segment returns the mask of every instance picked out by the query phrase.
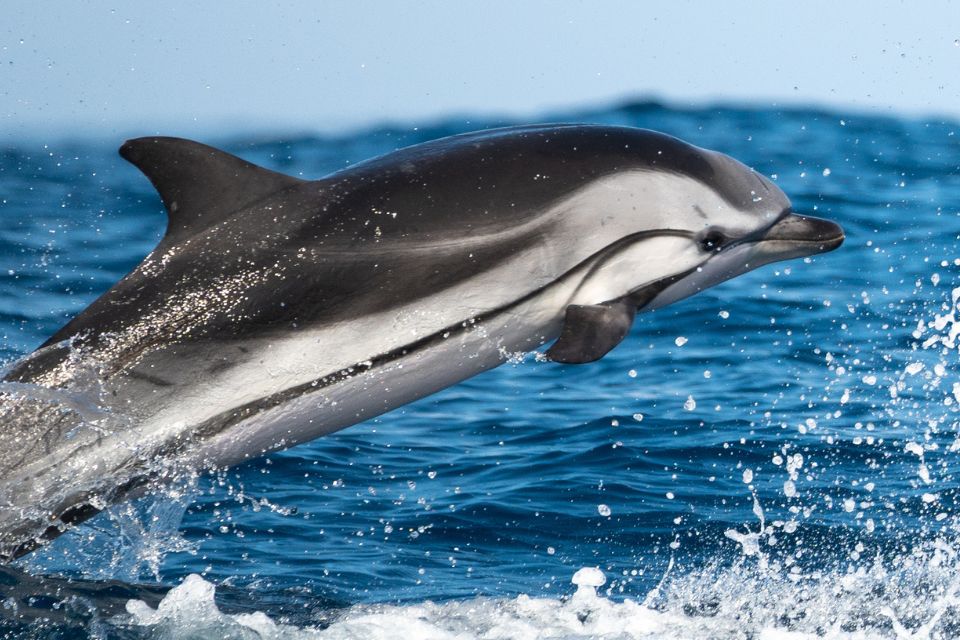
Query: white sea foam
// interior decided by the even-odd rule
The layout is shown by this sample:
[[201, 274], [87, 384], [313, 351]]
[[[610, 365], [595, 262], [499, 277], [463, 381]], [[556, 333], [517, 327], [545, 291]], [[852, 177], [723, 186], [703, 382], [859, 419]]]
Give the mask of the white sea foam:
[[960, 632], [960, 580], [957, 573], [957, 550], [939, 542], [900, 557], [892, 568], [879, 562], [847, 571], [806, 573], [778, 566], [762, 568], [752, 559], [745, 559], [726, 569], [709, 569], [681, 576], [671, 576], [644, 598], [615, 601], [597, 592], [608, 581], [600, 569], [588, 566], [577, 571], [571, 580], [578, 589], [568, 598], [549, 598], [523, 595], [513, 598], [483, 598], [437, 603], [428, 601], [406, 605], [357, 605], [340, 612], [329, 625], [282, 625], [261, 612], [235, 615], [222, 612], [214, 602], [215, 586], [196, 575], [188, 576], [153, 609], [140, 600], [127, 602], [128, 615], [114, 622], [139, 628], [151, 637], [286, 638], [318, 638], [336, 640], [415, 638], [419, 640], [665, 640], [699, 638], [756, 638], [760, 640], [803, 640], [819, 638], [843, 640], [922, 639], [955, 638]]

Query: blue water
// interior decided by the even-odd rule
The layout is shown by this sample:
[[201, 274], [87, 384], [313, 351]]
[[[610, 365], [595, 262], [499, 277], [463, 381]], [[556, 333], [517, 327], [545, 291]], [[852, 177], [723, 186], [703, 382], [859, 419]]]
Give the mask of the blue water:
[[[169, 494], [115, 507], [0, 573], [0, 629], [13, 637], [181, 637], [281, 633], [342, 637], [843, 637], [960, 637], [958, 500], [960, 363], [950, 335], [960, 277], [960, 123], [821, 111], [722, 107], [684, 110], [653, 104], [629, 104], [596, 111], [546, 114], [540, 119], [628, 125], [655, 129], [733, 156], [776, 180], [798, 210], [837, 220], [848, 234], [842, 249], [814, 258], [770, 265], [657, 312], [639, 316], [629, 339], [598, 363], [567, 367], [526, 357], [365, 424], [171, 489]], [[149, 182], [115, 154], [121, 140], [90, 137], [0, 148], [0, 355], [6, 362], [28, 353], [140, 261], [162, 235], [166, 216]], [[315, 178], [371, 156], [434, 138], [514, 122], [449, 120], [416, 127], [383, 127], [332, 137], [261, 136], [252, 131], [212, 135], [204, 141], [281, 172]], [[575, 571], [598, 566], [607, 581], [597, 592], [570, 584]], [[162, 614], [151, 613], [171, 587]], [[571, 617], [574, 605], [591, 614]]]

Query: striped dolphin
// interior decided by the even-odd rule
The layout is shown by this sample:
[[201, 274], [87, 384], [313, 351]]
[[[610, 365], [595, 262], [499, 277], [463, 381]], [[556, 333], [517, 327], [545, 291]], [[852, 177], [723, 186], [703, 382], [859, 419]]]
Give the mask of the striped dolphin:
[[652, 131], [610, 126], [551, 125], [516, 127], [465, 134], [408, 147], [311, 182], [272, 172], [210, 147], [182, 139], [155, 137], [127, 141], [119, 151], [152, 181], [168, 213], [168, 229], [157, 247], [129, 274], [31, 354], [7, 369], [0, 387], [3, 403], [17, 407], [0, 415], [0, 550], [4, 558], [19, 556], [115, 501], [138, 492], [151, 478], [171, 474], [170, 462], [204, 468], [227, 465], [321, 436], [385, 412], [498, 365], [512, 355], [550, 344], [546, 357], [566, 364], [596, 361], [625, 338], [637, 312], [655, 309], [764, 264], [832, 250], [843, 242], [843, 231], [833, 222], [792, 213], [788, 198], [772, 182], [731, 158]]

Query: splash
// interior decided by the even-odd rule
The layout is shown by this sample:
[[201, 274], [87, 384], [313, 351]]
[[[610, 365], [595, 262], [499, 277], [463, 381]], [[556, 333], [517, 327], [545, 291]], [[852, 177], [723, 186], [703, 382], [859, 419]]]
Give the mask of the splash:
[[200, 543], [186, 538], [179, 530], [185, 511], [196, 497], [199, 473], [180, 473], [172, 484], [153, 487], [148, 495], [134, 501], [113, 505], [92, 521], [68, 531], [52, 545], [41, 548], [20, 561], [20, 565], [36, 575], [53, 572], [63, 572], [89, 580], [121, 580], [131, 583], [161, 581], [161, 568], [167, 555], [174, 553], [196, 554]]
[[321, 638], [329, 640], [415, 638], [419, 640], [581, 640], [601, 638], [612, 640], [676, 640], [694, 638], [784, 640], [832, 639], [839, 640], [918, 640], [956, 637], [960, 630], [960, 579], [957, 575], [957, 550], [941, 543], [901, 557], [895, 570], [878, 563], [838, 573], [779, 574], [745, 561], [725, 569], [713, 568], [672, 578], [643, 600], [614, 601], [597, 593], [607, 578], [595, 567], [580, 568], [571, 579], [577, 590], [568, 597], [553, 599], [521, 595], [515, 598], [483, 598], [437, 603], [429, 601], [410, 605], [358, 605], [336, 613], [332, 623], [296, 626], [278, 623], [262, 612], [250, 614], [225, 614], [215, 602], [215, 586], [198, 575], [188, 576], [162, 600], [156, 610], [138, 599], [127, 602], [127, 616], [115, 618], [116, 625], [149, 631], [148, 637]]
[[[196, 491], [198, 472], [173, 460], [154, 457], [139, 447], [134, 419], [110, 405], [102, 371], [97, 361], [68, 341], [46, 347], [0, 370], [0, 489], [0, 553], [15, 555], [22, 546], [30, 546], [33, 538], [49, 540], [65, 532], [68, 538], [54, 549], [44, 548], [20, 561], [20, 565], [39, 573], [60, 568], [52, 556], [66, 556], [67, 571], [92, 579], [119, 578], [133, 580], [147, 574], [158, 580], [161, 562], [167, 553], [195, 549], [176, 532], [185, 510]], [[35, 360], [54, 357], [61, 363], [49, 373], [63, 378], [61, 387], [1, 379], [30, 371]], [[71, 530], [67, 514], [76, 509], [107, 513], [88, 526]], [[117, 498], [147, 496], [136, 504], [126, 503], [109, 507]]]

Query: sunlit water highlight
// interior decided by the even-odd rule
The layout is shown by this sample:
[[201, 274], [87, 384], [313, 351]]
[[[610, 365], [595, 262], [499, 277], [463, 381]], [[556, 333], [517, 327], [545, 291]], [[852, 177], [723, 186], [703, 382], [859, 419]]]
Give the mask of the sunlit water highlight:
[[[767, 267], [668, 308], [639, 318], [627, 342], [597, 364], [565, 367], [525, 357], [404, 409], [312, 443], [215, 475], [185, 475], [158, 494], [114, 508], [0, 574], [2, 629], [11, 636], [58, 637], [580, 638], [960, 638], [957, 508], [960, 309], [960, 157], [955, 124], [823, 112], [738, 109], [678, 110], [640, 104], [587, 113], [553, 114], [544, 120], [613, 123], [653, 128], [734, 156], [775, 179], [800, 210], [835, 219], [847, 230], [848, 242], [836, 253]], [[118, 141], [28, 143], [0, 151], [0, 353], [9, 361], [27, 353], [125, 273], [151, 249], [165, 226], [160, 204], [147, 181], [113, 155]], [[206, 140], [273, 169], [313, 178], [370, 156], [442, 135], [507, 123], [450, 121], [423, 128], [384, 128], [338, 138], [221, 136]]]

